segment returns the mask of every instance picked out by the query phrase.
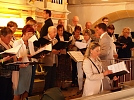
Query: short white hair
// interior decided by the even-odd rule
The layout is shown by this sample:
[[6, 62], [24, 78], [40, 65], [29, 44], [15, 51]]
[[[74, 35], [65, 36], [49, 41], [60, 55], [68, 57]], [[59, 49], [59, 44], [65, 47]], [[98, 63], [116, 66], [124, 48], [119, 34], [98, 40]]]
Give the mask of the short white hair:
[[57, 30], [55, 26], [50, 26], [48, 29], [48, 35], [51, 31], [56, 30]]

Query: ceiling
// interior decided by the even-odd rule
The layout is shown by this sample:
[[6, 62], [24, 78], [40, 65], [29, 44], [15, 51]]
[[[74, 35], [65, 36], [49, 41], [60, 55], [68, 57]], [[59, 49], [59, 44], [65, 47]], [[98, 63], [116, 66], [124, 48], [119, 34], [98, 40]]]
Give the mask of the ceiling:
[[68, 4], [71, 4], [69, 5], [74, 4], [90, 4], [103, 3], [112, 3], [125, 2], [134, 2], [134, 0], [68, 0]]

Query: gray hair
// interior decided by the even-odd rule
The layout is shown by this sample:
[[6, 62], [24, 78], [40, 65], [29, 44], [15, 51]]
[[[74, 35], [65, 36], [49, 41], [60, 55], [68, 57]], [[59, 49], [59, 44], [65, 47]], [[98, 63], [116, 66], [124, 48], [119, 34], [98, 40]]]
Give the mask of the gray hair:
[[48, 34], [51, 33], [52, 30], [57, 30], [55, 26], [50, 26], [48, 29]]

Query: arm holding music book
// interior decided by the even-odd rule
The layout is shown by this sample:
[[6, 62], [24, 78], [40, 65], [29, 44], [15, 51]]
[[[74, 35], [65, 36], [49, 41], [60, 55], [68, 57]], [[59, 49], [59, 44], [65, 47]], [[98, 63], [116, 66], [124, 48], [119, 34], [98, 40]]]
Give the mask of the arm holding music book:
[[79, 51], [68, 51], [67, 53], [69, 54], [72, 59], [76, 62], [83, 62], [84, 57], [82, 53]]
[[124, 61], [111, 65], [109, 65], [108, 68], [110, 71], [111, 69], [113, 73], [108, 75], [107, 76], [111, 79], [113, 79], [114, 76], [119, 76], [129, 73], [128, 69], [127, 69], [125, 64]]

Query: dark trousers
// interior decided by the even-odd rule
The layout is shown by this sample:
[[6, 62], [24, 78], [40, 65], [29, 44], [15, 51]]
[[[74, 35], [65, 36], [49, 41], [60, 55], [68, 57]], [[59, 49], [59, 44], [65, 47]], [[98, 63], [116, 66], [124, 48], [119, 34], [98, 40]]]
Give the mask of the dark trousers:
[[77, 64], [74, 60], [70, 60], [72, 61], [72, 84], [77, 84]]
[[0, 100], [13, 100], [13, 95], [12, 82], [11, 78], [0, 77]]
[[45, 77], [45, 85], [44, 89], [45, 91], [50, 88], [53, 88], [55, 86], [56, 74], [56, 64], [52, 65], [54, 66], [44, 66], [45, 71], [43, 72], [47, 72], [47, 75]]
[[33, 65], [32, 68], [32, 73], [30, 86], [29, 92], [29, 96], [33, 95], [32, 94], [33, 86], [35, 77], [36, 65]]

